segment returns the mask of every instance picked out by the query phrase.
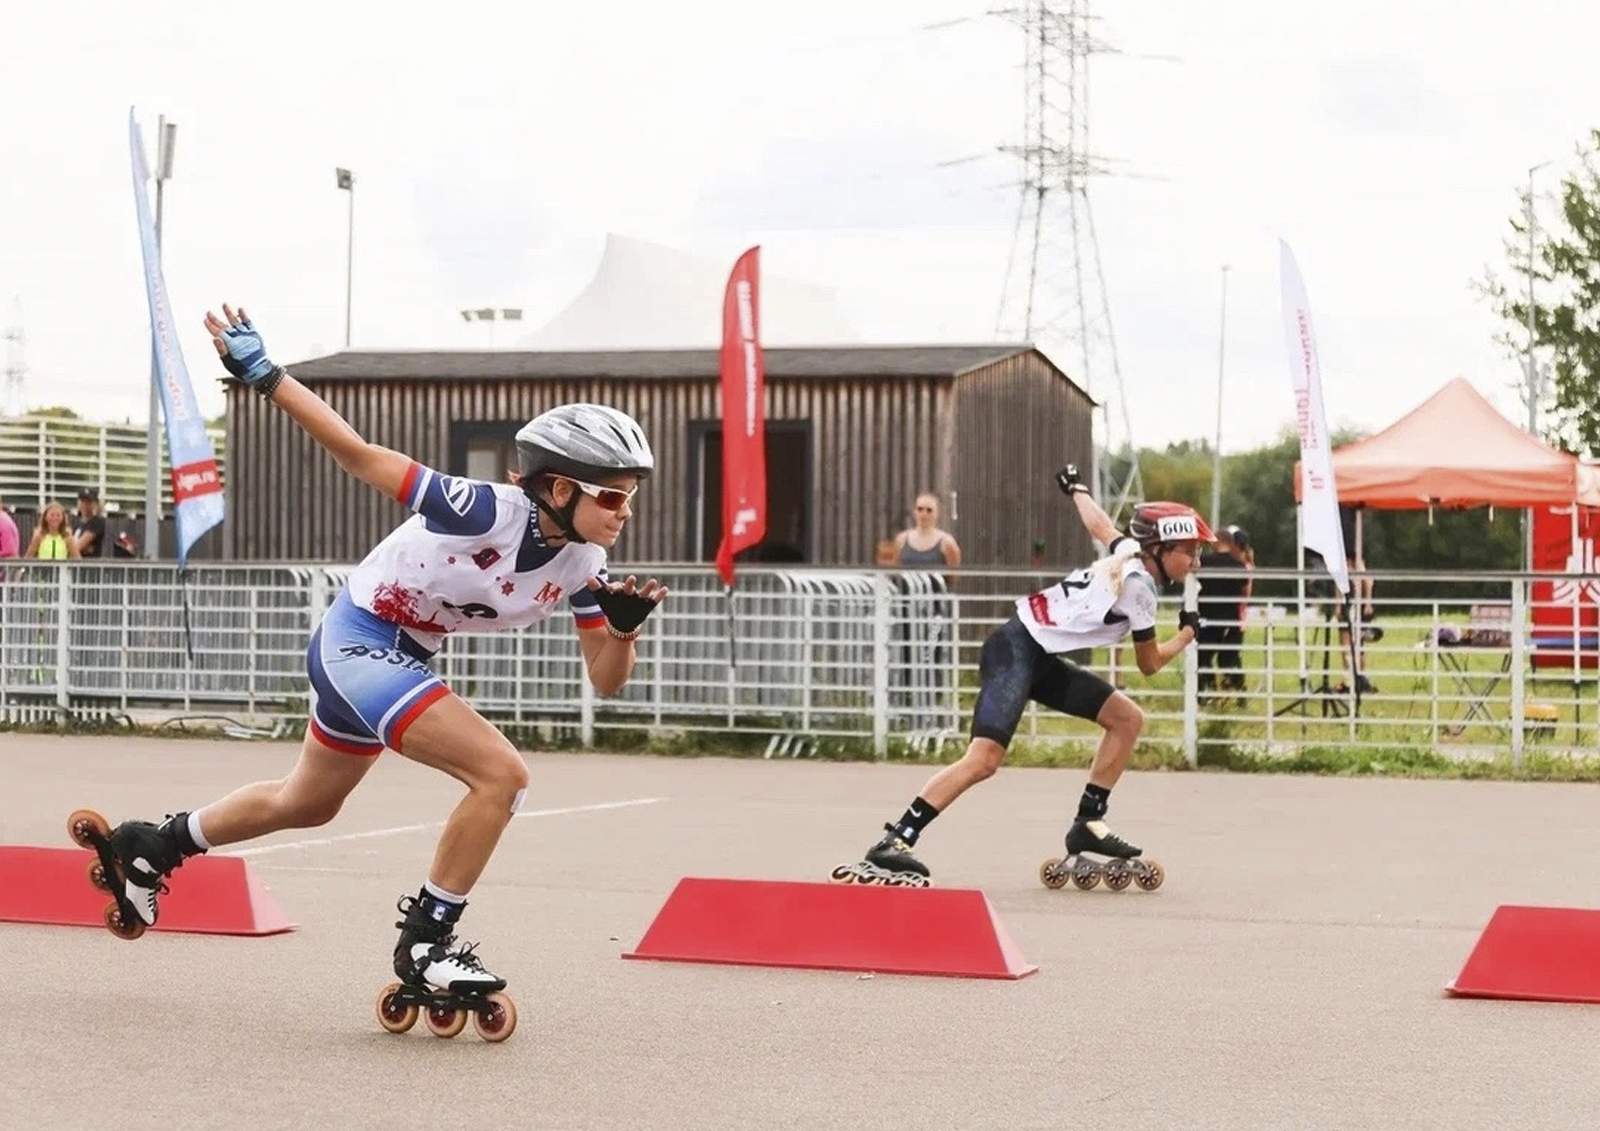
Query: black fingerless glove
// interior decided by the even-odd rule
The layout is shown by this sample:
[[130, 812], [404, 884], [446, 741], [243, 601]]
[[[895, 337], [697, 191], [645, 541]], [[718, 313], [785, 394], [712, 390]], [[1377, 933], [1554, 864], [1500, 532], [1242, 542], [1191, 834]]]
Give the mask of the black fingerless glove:
[[1079, 471], [1074, 464], [1068, 464], [1056, 473], [1055, 479], [1060, 490], [1069, 496], [1078, 492], [1088, 492], [1088, 488], [1082, 484]]
[[1190, 628], [1197, 636], [1203, 623], [1202, 619], [1197, 611], [1184, 609], [1180, 611], [1178, 620], [1181, 628], [1185, 627]]
[[625, 639], [631, 639], [636, 636], [642, 623], [654, 610], [658, 602], [649, 598], [603, 587], [595, 591], [595, 600], [606, 617], [612, 635]]

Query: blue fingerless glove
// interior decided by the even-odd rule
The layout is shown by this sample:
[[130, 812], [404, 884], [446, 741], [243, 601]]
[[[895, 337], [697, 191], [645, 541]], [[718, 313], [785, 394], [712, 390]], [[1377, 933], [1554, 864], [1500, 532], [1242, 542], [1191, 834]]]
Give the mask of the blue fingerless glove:
[[265, 396], [270, 394], [281, 378], [281, 370], [267, 356], [262, 338], [249, 319], [244, 319], [239, 324], [222, 331], [222, 339], [228, 352], [221, 356], [222, 363], [230, 374]]

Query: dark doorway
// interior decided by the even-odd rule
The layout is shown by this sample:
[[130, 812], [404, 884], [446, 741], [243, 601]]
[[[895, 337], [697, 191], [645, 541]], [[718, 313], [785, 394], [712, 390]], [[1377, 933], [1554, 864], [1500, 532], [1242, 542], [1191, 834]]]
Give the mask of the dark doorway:
[[[809, 421], [768, 421], [765, 427], [768, 509], [766, 534], [762, 543], [737, 555], [737, 562], [808, 562], [812, 560], [813, 516], [811, 512], [811, 425]], [[719, 421], [693, 421], [690, 425], [692, 524], [688, 560], [713, 562], [722, 537], [722, 429]]]

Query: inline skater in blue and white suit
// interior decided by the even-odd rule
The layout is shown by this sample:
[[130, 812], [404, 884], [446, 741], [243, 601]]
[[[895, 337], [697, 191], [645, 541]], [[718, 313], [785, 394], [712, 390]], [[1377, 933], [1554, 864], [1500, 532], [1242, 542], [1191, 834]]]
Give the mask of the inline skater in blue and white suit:
[[282, 780], [255, 783], [162, 824], [126, 821], [112, 833], [125, 899], [145, 924], [155, 924], [166, 879], [185, 857], [286, 829], [329, 823], [386, 747], [464, 783], [468, 792], [448, 818], [427, 876], [416, 896], [405, 896], [393, 967], [404, 983], [478, 992], [504, 988], [505, 981], [487, 970], [472, 948], [455, 944], [455, 929], [471, 890], [528, 790], [529, 770], [518, 749], [434, 673], [429, 661], [449, 632], [521, 628], [571, 610], [589, 680], [602, 695], [617, 693], [630, 677], [642, 623], [668, 594], [655, 580], [607, 581], [606, 556], [625, 528], [637, 489], [654, 468], [652, 449], [637, 421], [612, 407], [566, 404], [538, 416], [517, 433], [519, 472], [508, 485], [448, 476], [363, 439], [330, 406], [269, 359], [261, 337], [243, 311], [224, 306], [222, 319], [208, 312], [205, 322], [226, 371], [283, 410], [350, 474], [417, 512], [377, 545], [355, 571], [310, 640], [306, 664], [317, 701], [298, 762]]

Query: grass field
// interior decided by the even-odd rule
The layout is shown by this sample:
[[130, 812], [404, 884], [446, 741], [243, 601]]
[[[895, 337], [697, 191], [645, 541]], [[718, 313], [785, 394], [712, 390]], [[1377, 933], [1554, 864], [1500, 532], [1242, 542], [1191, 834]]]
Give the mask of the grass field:
[[[1512, 690], [1507, 650], [1459, 648], [1446, 652], [1427, 645], [1435, 623], [1427, 616], [1383, 617], [1384, 638], [1365, 649], [1365, 672], [1377, 690], [1364, 696], [1353, 718], [1348, 694], [1316, 694], [1319, 685], [1339, 686], [1348, 679], [1334, 632], [1324, 673], [1323, 633], [1316, 627], [1308, 632], [1306, 660], [1310, 695], [1303, 693], [1299, 639], [1294, 625], [1247, 631], [1242, 656], [1247, 688], [1244, 696], [1201, 696], [1198, 741], [1200, 766], [1310, 770], [1314, 772], [1436, 773], [1465, 776], [1510, 772]], [[1554, 676], [1530, 670], [1523, 693], [1530, 708], [1524, 771], [1533, 776], [1600, 780], [1600, 767], [1588, 764], [1600, 743], [1600, 704], [1592, 671], [1575, 682], [1568, 671]], [[1132, 650], [1124, 648], [1115, 680], [1147, 711], [1146, 731], [1135, 765], [1182, 766], [1184, 667], [1181, 661], [1147, 679], [1131, 666]], [[1092, 724], [1033, 709], [1025, 720], [1013, 758], [1032, 764], [1085, 765], [1100, 731]], [[1098, 650], [1089, 665], [1100, 674], [1111, 676], [1110, 654]], [[977, 693], [975, 679], [968, 680], [960, 695], [964, 719]], [[1540, 706], [1555, 714], [1552, 722], [1533, 723]], [[1162, 638], [1177, 629], [1175, 623], [1159, 626]]]

